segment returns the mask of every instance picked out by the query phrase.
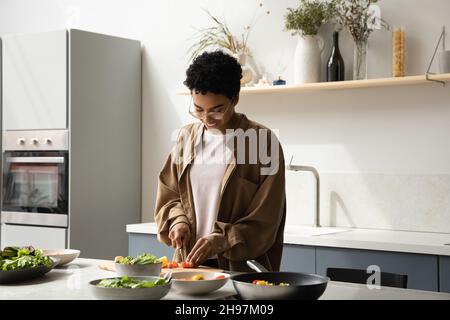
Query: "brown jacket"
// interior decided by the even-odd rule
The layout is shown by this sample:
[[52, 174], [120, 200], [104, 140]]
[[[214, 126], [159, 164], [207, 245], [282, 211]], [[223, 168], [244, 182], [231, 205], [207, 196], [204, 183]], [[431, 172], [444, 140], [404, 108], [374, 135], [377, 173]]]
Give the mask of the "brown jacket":
[[[238, 148], [234, 148], [235, 155], [233, 163], [227, 165], [222, 184], [221, 198], [218, 215], [213, 231], [209, 237], [213, 245], [214, 251], [218, 253], [219, 267], [227, 270], [240, 271], [250, 271], [245, 261], [254, 258], [270, 270], [279, 271], [283, 245], [283, 236], [286, 212], [285, 189], [285, 167], [282, 149], [277, 139], [273, 140], [278, 144], [278, 154], [268, 163], [259, 154], [256, 161], [250, 161], [248, 156], [250, 147], [249, 139], [245, 139], [244, 147], [247, 161], [236, 161]], [[159, 176], [155, 213], [155, 218], [158, 228], [158, 240], [168, 245], [172, 244], [168, 236], [171, 227], [183, 221], [189, 225], [191, 234], [189, 248], [185, 248], [185, 254], [189, 252], [195, 243], [196, 235], [196, 218], [189, 176], [190, 165], [195, 157], [195, 148], [201, 141], [203, 127], [202, 123], [193, 123], [182, 128], [187, 135], [180, 134], [175, 149], [168, 158]], [[242, 114], [237, 114], [238, 119], [234, 128], [243, 130], [252, 129], [256, 132], [264, 132], [271, 133], [271, 131], [259, 124], [249, 120]], [[258, 134], [258, 150], [267, 149], [264, 154], [271, 155], [271, 139], [261, 139]], [[261, 174], [261, 169], [277, 162], [275, 174]], [[261, 140], [268, 141], [267, 146], [261, 145]], [[236, 138], [233, 145], [238, 146]]]

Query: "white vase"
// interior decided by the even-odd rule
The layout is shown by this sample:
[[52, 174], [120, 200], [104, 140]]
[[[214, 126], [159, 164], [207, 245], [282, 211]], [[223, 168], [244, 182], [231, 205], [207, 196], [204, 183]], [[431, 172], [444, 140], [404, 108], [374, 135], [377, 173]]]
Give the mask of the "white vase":
[[254, 76], [254, 70], [248, 65], [247, 64], [247, 54], [243, 52], [242, 52], [235, 55], [236, 58], [240, 64], [242, 68], [242, 72], [241, 85], [244, 85], [251, 84], [253, 80]]
[[301, 36], [299, 35], [294, 57], [294, 84], [298, 84], [320, 82], [321, 78], [321, 55], [324, 45], [322, 38], [318, 36]]

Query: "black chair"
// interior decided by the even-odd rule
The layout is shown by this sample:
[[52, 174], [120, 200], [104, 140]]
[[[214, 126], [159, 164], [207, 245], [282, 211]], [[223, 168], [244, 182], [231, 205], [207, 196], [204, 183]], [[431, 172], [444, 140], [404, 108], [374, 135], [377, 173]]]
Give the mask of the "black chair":
[[[348, 282], [362, 284], [366, 284], [368, 278], [374, 273], [369, 273], [365, 270], [356, 269], [336, 268], [327, 268], [327, 276], [333, 281]], [[395, 274], [393, 273], [381, 272], [380, 274], [381, 286], [393, 287], [402, 288], [407, 288], [407, 284], [408, 276], [406, 275]]]

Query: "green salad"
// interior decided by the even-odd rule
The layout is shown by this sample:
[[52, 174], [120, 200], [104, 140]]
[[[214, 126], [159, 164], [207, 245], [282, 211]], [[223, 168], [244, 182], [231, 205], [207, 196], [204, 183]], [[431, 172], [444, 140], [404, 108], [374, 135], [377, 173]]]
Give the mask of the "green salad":
[[166, 285], [167, 281], [161, 278], [154, 282], [153, 281], [139, 280], [131, 278], [124, 276], [120, 278], [108, 279], [103, 279], [96, 285], [100, 287], [111, 288], [149, 288], [157, 286]]
[[136, 256], [138, 257], [127, 256], [125, 257], [119, 256], [115, 258], [115, 262], [118, 263], [127, 265], [131, 265], [140, 264], [140, 265], [151, 264], [159, 263], [162, 261], [155, 256], [151, 254], [147, 253], [143, 253], [143, 254]]
[[49, 257], [42, 255], [42, 250], [33, 248], [32, 246], [22, 247], [6, 247], [2, 250], [0, 250], [0, 271], [8, 271], [28, 268], [32, 268], [44, 265], [48, 267], [51, 267], [53, 263]]

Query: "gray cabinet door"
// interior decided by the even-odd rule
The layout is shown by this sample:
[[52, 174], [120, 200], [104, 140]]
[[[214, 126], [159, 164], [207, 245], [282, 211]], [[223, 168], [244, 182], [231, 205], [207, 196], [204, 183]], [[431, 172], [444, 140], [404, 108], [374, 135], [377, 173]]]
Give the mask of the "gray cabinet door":
[[283, 252], [281, 266], [281, 271], [297, 272], [308, 273], [316, 273], [316, 264], [315, 251], [316, 251], [314, 247], [295, 245], [285, 244], [283, 248]]
[[58, 248], [67, 248], [67, 228], [46, 227], [4, 224], [1, 225], [1, 247], [12, 246], [25, 246], [32, 245], [37, 248], [45, 249]]
[[50, 129], [67, 129], [67, 30], [61, 30], [33, 34], [3, 36], [2, 46], [3, 76], [3, 130]]
[[442, 292], [446, 292], [450, 293], [450, 257], [446, 256], [443, 256], [439, 257], [439, 268], [440, 278], [439, 276], [440, 282], [440, 291]]
[[438, 291], [438, 257], [431, 255], [424, 255], [404, 253], [349, 249], [333, 248], [317, 248], [316, 254], [317, 274], [326, 275], [326, 271], [328, 267], [363, 269], [367, 269], [368, 266], [375, 265], [379, 267], [381, 272], [388, 272], [408, 275], [408, 288], [434, 291]]
[[156, 235], [145, 234], [133, 233], [129, 233], [129, 247], [128, 254], [132, 256], [136, 256], [143, 253], [149, 253], [154, 255], [158, 257], [167, 256], [170, 262], [172, 260], [174, 249], [159, 242]]

